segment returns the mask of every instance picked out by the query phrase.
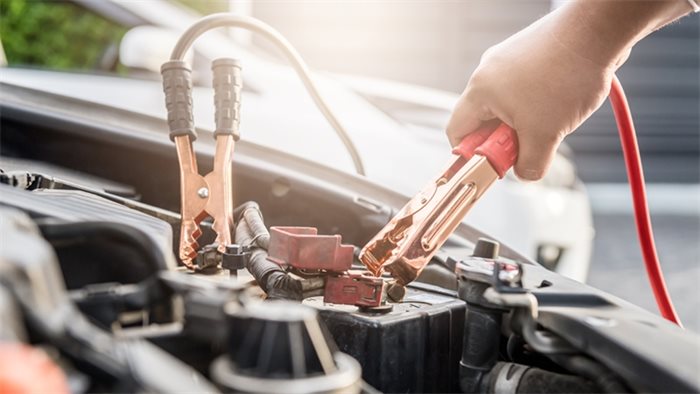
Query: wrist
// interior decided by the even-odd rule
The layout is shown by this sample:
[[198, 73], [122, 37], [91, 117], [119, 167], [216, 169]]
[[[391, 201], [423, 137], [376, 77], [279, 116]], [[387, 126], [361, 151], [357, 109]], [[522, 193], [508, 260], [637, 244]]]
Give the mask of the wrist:
[[628, 54], [631, 48], [640, 40], [661, 27], [691, 12], [691, 10], [686, 1], [674, 0], [650, 0], [606, 1], [575, 0], [567, 3], [549, 15], [552, 23], [552, 34], [561, 44], [585, 58], [601, 66], [615, 68]]

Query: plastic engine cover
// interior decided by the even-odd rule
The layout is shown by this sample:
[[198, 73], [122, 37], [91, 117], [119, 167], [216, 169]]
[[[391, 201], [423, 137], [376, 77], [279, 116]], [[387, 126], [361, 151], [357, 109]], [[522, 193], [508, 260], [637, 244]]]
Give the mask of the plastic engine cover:
[[355, 357], [362, 366], [364, 380], [374, 387], [384, 392], [458, 392], [458, 372], [462, 348], [462, 338], [466, 304], [455, 297], [450, 297], [444, 290], [418, 283], [409, 286], [403, 302], [394, 304], [391, 312], [384, 314], [371, 314], [359, 312], [355, 306], [324, 304], [317, 296], [304, 302], [319, 309], [320, 315], [341, 351]]

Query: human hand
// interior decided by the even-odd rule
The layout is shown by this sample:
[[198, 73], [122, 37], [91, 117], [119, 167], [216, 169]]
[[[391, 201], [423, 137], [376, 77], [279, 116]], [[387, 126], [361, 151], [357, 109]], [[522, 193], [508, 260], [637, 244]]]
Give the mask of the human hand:
[[[517, 176], [525, 180], [539, 180], [544, 176], [562, 139], [573, 131], [601, 106], [608, 94], [613, 74], [621, 58], [619, 52], [616, 57], [591, 56], [585, 51], [592, 48], [585, 37], [566, 36], [560, 28], [561, 17], [555, 12], [486, 51], [456, 105], [447, 128], [447, 134], [452, 146], [457, 145], [466, 135], [482, 126], [484, 122], [500, 120], [516, 130], [519, 144], [519, 153], [514, 169]], [[604, 54], [600, 50], [595, 55]]]

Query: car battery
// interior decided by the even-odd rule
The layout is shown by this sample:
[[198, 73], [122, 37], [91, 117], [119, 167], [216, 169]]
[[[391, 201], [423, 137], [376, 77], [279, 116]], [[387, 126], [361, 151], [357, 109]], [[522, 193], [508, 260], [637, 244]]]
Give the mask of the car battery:
[[391, 310], [384, 313], [374, 313], [346, 305], [324, 304], [321, 297], [312, 297], [304, 302], [317, 308], [321, 317], [340, 350], [356, 358], [362, 366], [364, 380], [375, 388], [384, 392], [459, 392], [458, 379], [466, 304], [450, 291], [429, 285], [415, 282], [408, 287], [403, 302], [391, 304]]

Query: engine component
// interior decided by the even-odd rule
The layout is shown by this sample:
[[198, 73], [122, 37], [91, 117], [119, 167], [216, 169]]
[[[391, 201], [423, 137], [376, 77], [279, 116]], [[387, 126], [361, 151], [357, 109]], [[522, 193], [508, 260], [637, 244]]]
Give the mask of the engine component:
[[299, 304], [283, 301], [273, 301], [259, 304], [246, 304], [244, 308], [236, 305], [227, 308], [229, 332], [229, 348], [227, 353], [216, 360], [211, 367], [211, 374], [214, 380], [228, 391], [239, 392], [270, 393], [283, 391], [289, 393], [359, 393], [361, 386], [361, 372], [359, 364], [346, 354], [332, 350], [323, 332], [315, 310]]
[[232, 160], [235, 141], [239, 138], [240, 104], [242, 83], [240, 73], [240, 64], [234, 59], [217, 59], [212, 63], [216, 130], [214, 134], [216, 139], [216, 151], [213, 171], [204, 176], [199, 174], [192, 143], [197, 137], [194, 125], [192, 109], [192, 91], [191, 71], [184, 61], [175, 60], [165, 63], [162, 67], [163, 84], [171, 137], [176, 145], [180, 170], [181, 213], [182, 217], [179, 252], [180, 259], [188, 268], [195, 269], [192, 260], [197, 254], [198, 246], [197, 239], [202, 234], [198, 224], [207, 216], [211, 216], [213, 220], [212, 229], [218, 234], [215, 241], [217, 250], [222, 254], [226, 252], [226, 246], [232, 244], [233, 214]]
[[236, 275], [238, 270], [245, 268], [250, 257], [250, 252], [248, 247], [236, 244], [232, 244], [226, 245], [225, 251], [221, 253], [216, 243], [205, 246], [198, 251], [194, 263], [197, 271], [205, 273], [209, 270], [218, 271], [219, 267], [229, 270], [231, 274]]
[[[32, 191], [23, 190], [0, 184], [0, 192], [3, 198], [0, 204], [20, 209], [27, 212], [41, 223], [40, 228], [43, 234], [55, 248], [68, 289], [76, 289], [89, 284], [111, 282], [136, 283], [146, 279], [160, 270], [173, 269], [176, 265], [172, 250], [172, 229], [169, 224], [159, 219], [92, 194], [75, 190], [62, 190], [40, 189]], [[85, 264], [91, 260], [96, 264]]]
[[[537, 299], [523, 288], [520, 265], [498, 259], [498, 242], [480, 238], [474, 248], [474, 254], [470, 259], [457, 263], [455, 269], [459, 279], [458, 292], [461, 299], [465, 300], [468, 306], [464, 330], [464, 345], [460, 367], [460, 385], [463, 392], [494, 392], [505, 393], [540, 392], [627, 392], [627, 388], [612, 374], [598, 363], [580, 356], [571, 356], [575, 351], [568, 343], [550, 332], [538, 330], [536, 326], [537, 308]], [[499, 362], [499, 351], [502, 342], [501, 327], [504, 313], [508, 313], [512, 329], [522, 335], [531, 349], [547, 354], [563, 367], [572, 364], [572, 360], [582, 360], [574, 366], [584, 365], [586, 374], [571, 367], [566, 368], [580, 376], [568, 375], [514, 363]], [[513, 341], [509, 341], [509, 349]]]
[[353, 258], [354, 247], [350, 245], [341, 245], [341, 235], [318, 235], [318, 229], [311, 227], [270, 227], [270, 244], [268, 252], [268, 259], [282, 266], [289, 266], [300, 271], [326, 271], [340, 273], [350, 269]]
[[405, 285], [416, 279], [426, 265], [457, 227], [467, 213], [496, 179], [502, 178], [515, 161], [517, 156], [517, 138], [514, 131], [504, 123], [494, 130], [484, 128], [468, 135], [453, 151], [454, 156], [447, 169], [402, 208], [397, 214], [361, 251], [360, 259], [371, 272], [378, 276], [386, 269], [400, 285]]
[[[502, 316], [505, 310], [493, 306], [483, 299], [483, 294], [490, 286], [489, 270], [484, 272], [457, 264], [456, 269], [458, 280], [458, 296], [468, 304], [465, 320], [463, 349], [460, 364], [460, 386], [463, 392], [468, 393], [481, 392], [482, 380], [497, 363], [501, 338], [501, 326]], [[499, 243], [484, 239], [479, 239], [474, 249], [474, 258], [498, 259]]]
[[[511, 363], [500, 362], [495, 364], [494, 368], [485, 378], [482, 387], [483, 392], [504, 394], [531, 393], [595, 393], [600, 391], [599, 387], [590, 381], [577, 376], [556, 373], [528, 366]], [[606, 392], [623, 393], [627, 391], [625, 389], [616, 391], [604, 391]]]
[[331, 275], [327, 276], [324, 292], [324, 303], [330, 303], [352, 305], [362, 307], [377, 307], [381, 305], [384, 285], [383, 279], [369, 276], [358, 271], [350, 271], [341, 275]]
[[510, 311], [511, 326], [515, 326], [521, 333], [524, 339], [531, 348], [543, 354], [558, 354], [575, 352], [575, 348], [565, 340], [555, 334], [545, 330], [538, 329], [537, 319], [539, 314], [537, 297], [522, 286], [522, 270], [520, 264], [493, 260], [471, 260], [460, 262], [459, 269], [463, 275], [484, 283], [488, 282], [491, 286], [480, 292], [480, 302], [493, 308], [502, 308]]
[[[98, 374], [107, 382], [119, 382], [120, 386], [99, 389], [99, 385], [90, 391], [140, 391], [171, 392], [175, 391], [212, 392], [217, 391], [203, 377], [183, 363], [171, 357], [150, 343], [139, 339], [117, 338], [91, 324], [74, 306], [67, 295], [55, 256], [50, 246], [40, 235], [37, 227], [24, 213], [11, 209], [0, 209], [0, 236], [5, 244], [0, 250], [0, 286], [7, 288], [21, 307], [26, 319], [31, 325], [34, 340], [49, 340], [66, 357], [79, 361]], [[32, 253], [24, 252], [25, 247], [31, 247]], [[154, 373], [153, 368], [158, 368], [161, 373]]]
[[413, 283], [408, 288], [403, 302], [393, 304], [393, 309], [387, 313], [371, 313], [345, 305], [324, 304], [320, 296], [303, 301], [319, 310], [319, 314], [340, 349], [358, 360], [363, 367], [363, 379], [375, 388], [384, 392], [459, 392], [458, 379], [465, 311], [465, 303], [454, 297], [454, 293], [420, 283]]
[[32, 191], [23, 190], [0, 184], [0, 193], [3, 197], [0, 204], [17, 208], [29, 213], [34, 218], [49, 218], [56, 219], [60, 223], [102, 222], [122, 224], [141, 231], [143, 237], [150, 239], [160, 260], [158, 269], [168, 269], [175, 268], [177, 264], [172, 256], [172, 229], [169, 224], [162, 220], [92, 194], [76, 190], [63, 190], [39, 189]]

